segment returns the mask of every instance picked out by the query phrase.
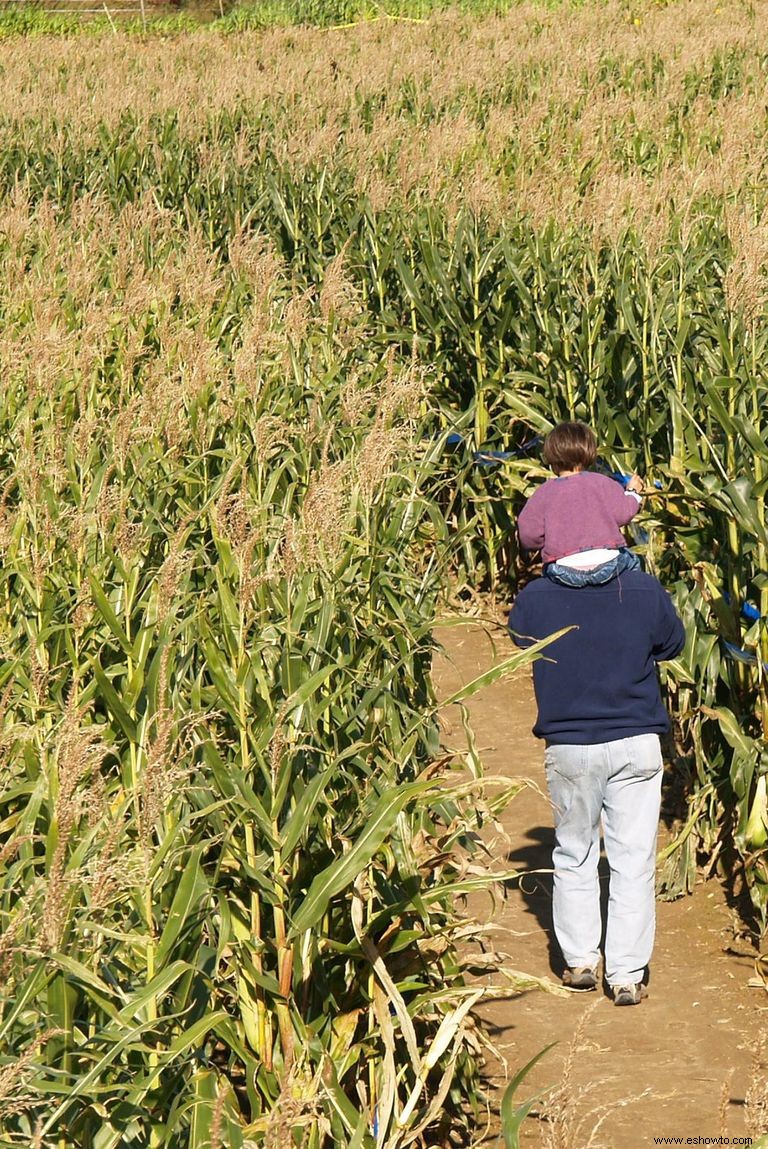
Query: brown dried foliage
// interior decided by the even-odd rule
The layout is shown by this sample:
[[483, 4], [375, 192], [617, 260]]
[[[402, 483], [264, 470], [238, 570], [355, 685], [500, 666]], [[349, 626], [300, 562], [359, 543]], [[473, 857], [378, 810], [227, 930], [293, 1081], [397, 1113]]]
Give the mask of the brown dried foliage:
[[[497, 220], [521, 210], [537, 222], [552, 216], [612, 234], [628, 219], [652, 232], [671, 210], [681, 214], [690, 200], [711, 195], [727, 198], [758, 185], [764, 175], [764, 111], [768, 94], [768, 76], [762, 66], [766, 0], [660, 6], [643, 0], [631, 9], [617, 2], [574, 9], [522, 5], [501, 16], [478, 19], [446, 13], [422, 23], [376, 22], [338, 30], [280, 29], [234, 37], [203, 32], [174, 41], [150, 40], [127, 51], [121, 37], [11, 42], [0, 48], [0, 102], [11, 111], [3, 131], [12, 135], [21, 121], [40, 120], [66, 146], [55, 121], [68, 122], [67, 147], [92, 141], [100, 121], [113, 126], [128, 112], [138, 120], [138, 137], [150, 138], [150, 118], [169, 111], [179, 115], [181, 130], [199, 137], [201, 126], [223, 108], [269, 106], [269, 117], [231, 141], [228, 159], [211, 142], [199, 141], [200, 170], [215, 174], [226, 162], [245, 169], [269, 150], [280, 160], [295, 165], [339, 163], [352, 170], [357, 186], [368, 193], [376, 210], [394, 200], [429, 203], [441, 196], [449, 209], [468, 203]], [[217, 273], [200, 237], [178, 261], [178, 284], [182, 299], [203, 299], [217, 290]], [[266, 248], [241, 236], [230, 247], [237, 275], [268, 286], [278, 266]], [[21, 187], [0, 214], [0, 229], [17, 265], [26, 243], [22, 221], [29, 210]], [[42, 313], [37, 328], [44, 358], [69, 355], [67, 330], [54, 312]], [[151, 279], [135, 248], [125, 257], [125, 283], [141, 294]], [[44, 263], [61, 259], [52, 212], [43, 237], [47, 260], [35, 261], [34, 274], [46, 278]], [[65, 271], [78, 293], [88, 276], [87, 259], [72, 251]], [[143, 226], [147, 205], [125, 209], [124, 234]], [[98, 231], [95, 203], [84, 197], [79, 225]]]
[[332, 463], [324, 461], [310, 479], [303, 505], [294, 545], [302, 565], [313, 568], [327, 564], [334, 565], [344, 547], [343, 535], [348, 521], [350, 501], [350, 465], [347, 459]]
[[52, 1038], [60, 1034], [61, 1030], [49, 1029], [39, 1035], [21, 1054], [16, 1060], [0, 1067], [0, 1119], [25, 1110], [39, 1098], [25, 1091], [25, 1079], [29, 1069], [40, 1047]]
[[77, 704], [76, 686], [70, 693], [56, 749], [57, 793], [54, 810], [57, 833], [56, 844], [47, 877], [42, 914], [42, 940], [44, 948], [54, 950], [60, 946], [69, 911], [70, 891], [74, 877], [67, 872], [67, 854], [72, 835], [85, 815], [92, 822], [102, 816], [105, 804], [104, 783], [99, 770], [107, 752], [98, 728], [84, 725], [86, 711]]
[[741, 320], [748, 331], [753, 335], [760, 317], [764, 314], [768, 293], [768, 277], [766, 273], [768, 262], [768, 213], [764, 212], [758, 219], [743, 209], [730, 208], [725, 215], [733, 253], [731, 262], [726, 272], [724, 284], [726, 304], [731, 312]]
[[417, 416], [419, 404], [425, 393], [425, 378], [422, 369], [415, 363], [400, 372], [395, 371], [394, 359], [390, 359], [387, 374], [378, 391], [376, 417], [358, 452], [355, 462], [355, 476], [365, 505], [372, 503], [385, 478], [395, 467], [400, 454], [413, 447], [410, 421]]

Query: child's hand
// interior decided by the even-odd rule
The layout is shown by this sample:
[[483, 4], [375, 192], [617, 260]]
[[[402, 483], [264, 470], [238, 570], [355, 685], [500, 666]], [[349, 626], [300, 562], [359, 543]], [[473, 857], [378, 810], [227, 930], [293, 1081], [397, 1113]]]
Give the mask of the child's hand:
[[642, 494], [644, 489], [644, 484], [642, 479], [637, 474], [633, 474], [626, 485], [626, 490], [634, 492], [638, 494]]

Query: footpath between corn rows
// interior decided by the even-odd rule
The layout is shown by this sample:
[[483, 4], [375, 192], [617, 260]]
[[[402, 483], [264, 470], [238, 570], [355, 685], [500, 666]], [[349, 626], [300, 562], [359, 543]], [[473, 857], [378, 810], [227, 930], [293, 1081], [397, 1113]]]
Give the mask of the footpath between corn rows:
[[[754, 1046], [768, 1018], [768, 998], [763, 990], [747, 984], [755, 976], [749, 942], [733, 937], [738, 920], [717, 880], [699, 881], [692, 897], [658, 905], [657, 940], [647, 1001], [637, 1008], [617, 1010], [603, 993], [557, 997], [537, 991], [488, 1003], [481, 1011], [512, 1075], [549, 1041], [558, 1043], [536, 1066], [520, 1090], [520, 1099], [561, 1082], [571, 1046], [576, 1046], [567, 1091], [566, 1113], [560, 1104], [549, 1120], [530, 1118], [523, 1125], [520, 1144], [528, 1149], [584, 1149], [601, 1145], [617, 1149], [644, 1149], [655, 1144], [654, 1137], [743, 1136], [756, 1131], [748, 1127], [745, 1099], [754, 1077]], [[528, 672], [486, 688], [469, 701], [471, 721], [487, 773], [527, 778], [544, 790], [542, 745], [530, 734], [535, 704]], [[483, 920], [493, 917], [495, 946], [509, 956], [509, 967], [558, 981], [557, 954], [551, 943], [551, 894], [548, 874], [531, 875], [494, 908], [486, 896], [472, 901], [471, 910]], [[493, 836], [496, 863], [526, 871], [549, 867], [552, 835], [549, 805], [541, 792], [524, 789], [502, 817], [508, 841]], [[504, 632], [475, 623], [437, 632], [444, 651], [434, 661], [437, 692], [444, 697], [509, 653]], [[497, 1109], [505, 1083], [505, 1067], [499, 1062], [488, 1065], [492, 1107]], [[444, 742], [461, 748], [463, 735], [459, 715], [445, 712]], [[768, 1092], [768, 1069], [760, 1076]], [[495, 1132], [488, 1143], [500, 1143]]]

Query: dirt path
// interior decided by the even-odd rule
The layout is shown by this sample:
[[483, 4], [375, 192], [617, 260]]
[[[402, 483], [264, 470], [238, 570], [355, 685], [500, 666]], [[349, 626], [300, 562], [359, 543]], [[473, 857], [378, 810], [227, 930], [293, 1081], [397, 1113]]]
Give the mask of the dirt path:
[[[549, 1042], [559, 1042], [539, 1063], [520, 1092], [520, 1099], [562, 1080], [565, 1061], [577, 1026], [582, 1025], [567, 1092], [568, 1104], [548, 1120], [528, 1118], [522, 1128], [521, 1145], [533, 1149], [647, 1149], [660, 1137], [716, 1138], [726, 1134], [733, 1145], [746, 1136], [744, 1097], [751, 1078], [752, 1044], [768, 1022], [768, 995], [747, 985], [754, 972], [751, 959], [723, 952], [732, 941], [734, 918], [717, 881], [700, 882], [691, 897], [658, 905], [657, 939], [647, 1000], [638, 1007], [618, 1010], [602, 992], [559, 997], [536, 991], [487, 1004], [483, 1013], [512, 1074]], [[530, 733], [535, 709], [529, 671], [512, 681], [488, 687], [470, 700], [471, 720], [487, 772], [527, 778], [545, 790], [541, 745]], [[472, 911], [486, 918], [493, 913], [498, 948], [508, 955], [511, 967], [559, 982], [558, 956], [551, 943], [551, 901], [548, 875], [531, 876], [493, 911], [487, 897], [472, 904]], [[550, 866], [552, 834], [548, 801], [528, 788], [512, 802], [502, 821], [510, 841], [496, 843], [497, 861], [526, 871]], [[444, 696], [493, 664], [494, 654], [488, 631], [474, 624], [443, 631], [437, 636], [446, 649], [434, 666], [438, 689]], [[461, 748], [463, 734], [457, 717], [446, 714], [446, 743]], [[488, 1066], [497, 1102], [505, 1081], [502, 1064]], [[505, 636], [496, 632], [497, 659], [510, 653]]]

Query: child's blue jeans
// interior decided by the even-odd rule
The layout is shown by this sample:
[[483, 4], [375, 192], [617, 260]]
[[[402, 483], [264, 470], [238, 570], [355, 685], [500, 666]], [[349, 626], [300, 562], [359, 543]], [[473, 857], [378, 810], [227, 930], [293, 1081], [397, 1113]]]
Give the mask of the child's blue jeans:
[[579, 569], [553, 562], [546, 565], [543, 570], [543, 574], [552, 581], [575, 588], [604, 584], [619, 575], [631, 570], [639, 569], [641, 565], [638, 556], [626, 548], [621, 548], [616, 557], [603, 564], [590, 569]]

